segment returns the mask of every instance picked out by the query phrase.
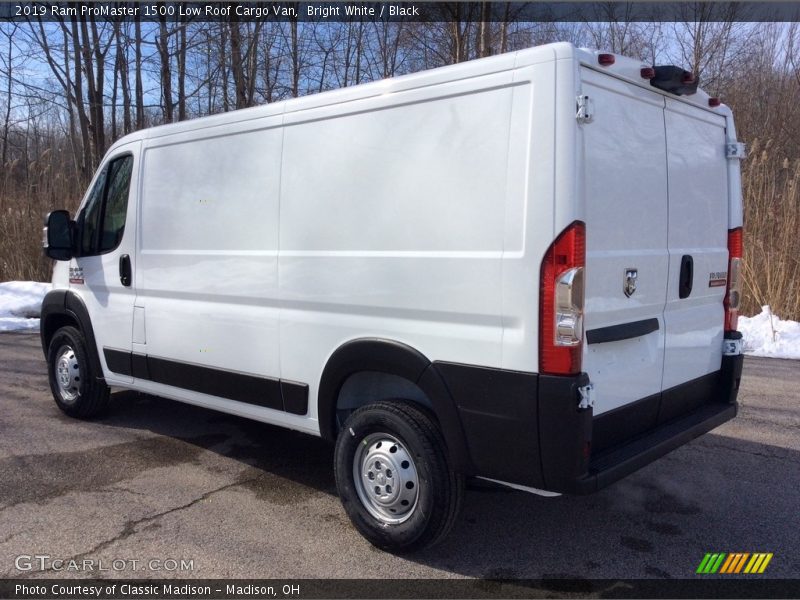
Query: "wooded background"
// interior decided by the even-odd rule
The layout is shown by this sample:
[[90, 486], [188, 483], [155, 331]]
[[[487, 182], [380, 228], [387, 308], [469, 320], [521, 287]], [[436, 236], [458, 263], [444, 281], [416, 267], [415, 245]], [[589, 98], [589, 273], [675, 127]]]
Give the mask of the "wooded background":
[[342, 22], [273, 21], [181, 22], [170, 16], [151, 22], [80, 20], [1, 22], [0, 32], [0, 280], [50, 280], [51, 262], [41, 257], [41, 218], [52, 209], [66, 208], [74, 213], [94, 170], [108, 147], [118, 138], [136, 129], [262, 104], [562, 40], [638, 58], [650, 64], [677, 64], [696, 73], [705, 91], [720, 97], [735, 111], [739, 138], [749, 145], [749, 157], [742, 163], [745, 203], [744, 314], [754, 314], [766, 303], [782, 318], [800, 319], [800, 121], [794, 113], [800, 99], [800, 30], [797, 23], [738, 23], [733, 11], [727, 19], [711, 18], [703, 4], [694, 5], [681, 22], [649, 23], [610, 20], [603, 22], [520, 22], [513, 12], [514, 4], [494, 4], [506, 13], [503, 22], [481, 20], [488, 12], [489, 3], [454, 4], [446, 22], [390, 22], [354, 19]]

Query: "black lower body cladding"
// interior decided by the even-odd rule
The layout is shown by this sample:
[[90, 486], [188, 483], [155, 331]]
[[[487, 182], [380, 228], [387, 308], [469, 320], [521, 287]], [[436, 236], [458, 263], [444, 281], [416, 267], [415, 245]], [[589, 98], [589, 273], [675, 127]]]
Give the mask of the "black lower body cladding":
[[590, 381], [585, 373], [575, 376], [552, 376], [441, 362], [432, 363], [447, 385], [457, 408], [476, 475], [492, 479], [564, 493], [591, 493], [620, 479], [693, 439], [731, 419], [736, 415], [736, 399], [743, 360], [743, 356], [724, 356], [720, 370], [596, 417], [591, 408], [579, 410], [580, 388]]

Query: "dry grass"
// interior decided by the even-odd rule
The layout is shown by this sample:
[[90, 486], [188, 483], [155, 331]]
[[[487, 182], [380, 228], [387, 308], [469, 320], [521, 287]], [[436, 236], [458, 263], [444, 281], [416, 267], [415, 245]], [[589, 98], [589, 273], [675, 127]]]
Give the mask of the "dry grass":
[[48, 212], [59, 208], [76, 209], [82, 192], [80, 183], [62, 174], [69, 171], [57, 156], [45, 149], [37, 160], [26, 165], [17, 160], [7, 162], [0, 172], [0, 281], [19, 280], [50, 281], [53, 262], [43, 256], [41, 243], [44, 218]]
[[761, 143], [757, 140], [750, 145], [749, 157], [743, 164], [743, 189], [745, 212], [745, 252], [743, 274], [743, 301], [742, 314], [748, 315], [757, 313], [762, 305], [769, 305], [774, 313], [784, 319], [800, 320], [800, 159], [778, 156], [769, 142]]
[[0, 222], [0, 281], [19, 280], [50, 281], [51, 261], [43, 256], [41, 246], [43, 215], [37, 211], [30, 214], [23, 210], [9, 208], [4, 210]]

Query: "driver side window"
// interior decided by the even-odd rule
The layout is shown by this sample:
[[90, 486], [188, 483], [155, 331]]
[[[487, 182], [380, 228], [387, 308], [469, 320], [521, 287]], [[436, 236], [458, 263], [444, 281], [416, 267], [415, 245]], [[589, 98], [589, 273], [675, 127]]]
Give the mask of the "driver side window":
[[131, 175], [133, 164], [133, 156], [125, 155], [110, 161], [103, 170], [95, 183], [88, 200], [78, 220], [80, 252], [81, 257], [102, 254], [113, 250], [120, 244], [124, 231]]

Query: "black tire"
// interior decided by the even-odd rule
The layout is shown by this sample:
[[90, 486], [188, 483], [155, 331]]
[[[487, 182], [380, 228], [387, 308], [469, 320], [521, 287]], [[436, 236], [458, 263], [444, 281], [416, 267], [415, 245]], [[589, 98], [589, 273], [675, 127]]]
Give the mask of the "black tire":
[[47, 361], [50, 387], [57, 405], [65, 413], [74, 418], [89, 419], [100, 414], [107, 408], [109, 397], [109, 389], [90, 357], [84, 336], [77, 328], [66, 326], [56, 331], [49, 344]]
[[[429, 547], [439, 542], [449, 533], [459, 514], [464, 488], [463, 477], [451, 470], [443, 437], [433, 418], [422, 408], [403, 401], [380, 401], [361, 407], [350, 415], [337, 438], [334, 461], [337, 490], [346, 512], [359, 532], [376, 547], [390, 552], [409, 552]], [[362, 500], [362, 496], [369, 496], [373, 490], [372, 485], [381, 482], [367, 478], [368, 473], [380, 473], [371, 469], [382, 460], [377, 469], [384, 467], [382, 484], [374, 488], [375, 498]], [[414, 486], [406, 490], [413, 481], [417, 481], [415, 497], [406, 496], [408, 504], [401, 506], [403, 494], [412, 494]], [[396, 486], [394, 499], [388, 490], [387, 475]], [[360, 482], [356, 480], [356, 465], [361, 473], [367, 470]], [[403, 514], [396, 516], [387, 513], [393, 506]], [[380, 498], [388, 499], [389, 504], [379, 506]], [[400, 473], [390, 473], [388, 466], [394, 466]], [[410, 466], [403, 463], [409, 463], [403, 457], [411, 457]], [[388, 440], [388, 445], [380, 448]]]

